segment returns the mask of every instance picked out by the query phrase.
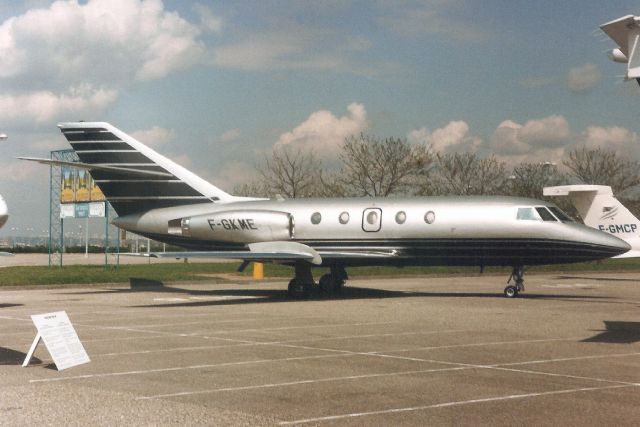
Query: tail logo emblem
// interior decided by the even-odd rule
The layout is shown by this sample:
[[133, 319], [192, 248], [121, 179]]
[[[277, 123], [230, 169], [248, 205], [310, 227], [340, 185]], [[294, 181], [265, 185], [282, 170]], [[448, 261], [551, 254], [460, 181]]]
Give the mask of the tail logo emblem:
[[600, 217], [601, 220], [612, 219], [617, 215], [618, 211], [618, 207], [604, 207], [603, 210], [604, 214]]

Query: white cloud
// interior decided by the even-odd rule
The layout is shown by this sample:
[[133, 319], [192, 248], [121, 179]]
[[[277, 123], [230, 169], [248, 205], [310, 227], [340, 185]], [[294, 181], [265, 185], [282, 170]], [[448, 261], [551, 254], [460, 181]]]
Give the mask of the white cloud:
[[145, 130], [141, 130], [130, 133], [132, 137], [147, 145], [155, 148], [156, 147], [167, 144], [175, 140], [176, 132], [172, 129], [167, 129], [157, 126], [153, 126], [152, 128]]
[[484, 41], [489, 38], [490, 32], [482, 28], [472, 21], [456, 18], [452, 7], [456, 2], [436, 0], [428, 0], [417, 2], [399, 2], [379, 1], [379, 16], [378, 21], [379, 25], [401, 35], [408, 36], [416, 36], [434, 34], [438, 34], [450, 39], [465, 42], [473, 42]]
[[200, 27], [205, 31], [218, 34], [222, 32], [223, 24], [222, 19], [214, 14], [212, 10], [208, 7], [202, 4], [197, 4], [192, 6], [200, 18]]
[[636, 158], [640, 151], [640, 139], [638, 134], [622, 127], [608, 127], [590, 126], [581, 134], [581, 141], [587, 149], [593, 149], [599, 148], [616, 151], [620, 155], [630, 156]]
[[574, 67], [569, 70], [567, 77], [567, 82], [569, 90], [576, 93], [585, 93], [590, 91], [598, 85], [602, 77], [601, 73], [596, 65], [588, 63], [581, 66]]
[[59, 86], [71, 81], [83, 81], [101, 85], [133, 79], [148, 80], [161, 78], [177, 70], [186, 68], [200, 61], [205, 49], [198, 37], [201, 31], [199, 27], [181, 18], [177, 13], [165, 11], [161, 0], [89, 0], [85, 5], [74, 1], [56, 1], [47, 8], [33, 9], [22, 15], [8, 19], [0, 25], [0, 55], [3, 59], [0, 76], [20, 79], [33, 80], [36, 76], [49, 86]]
[[563, 156], [566, 150], [579, 139], [572, 131], [566, 119], [559, 115], [553, 115], [545, 118], [530, 120], [523, 125], [511, 120], [505, 120], [494, 131], [490, 139], [489, 147], [492, 153], [501, 159], [511, 164], [519, 162], [532, 162], [541, 161], [558, 162]]
[[449, 122], [445, 127], [436, 129], [432, 132], [425, 128], [416, 129], [411, 131], [407, 136], [408, 141], [412, 143], [422, 143], [430, 146], [434, 151], [442, 153], [456, 151], [474, 151], [481, 145], [482, 141], [479, 137], [474, 136], [470, 134], [468, 123], [459, 120]]
[[50, 91], [39, 91], [21, 95], [0, 95], [0, 121], [6, 123], [10, 122], [23, 124], [33, 122], [40, 124], [48, 124], [54, 121], [74, 117], [78, 119], [84, 119], [99, 113], [112, 104], [117, 97], [117, 92], [113, 90], [95, 89], [89, 86], [82, 86], [61, 94], [56, 94]]
[[518, 132], [518, 137], [524, 142], [531, 145], [537, 145], [549, 147], [556, 147], [567, 143], [571, 138], [571, 131], [568, 122], [563, 116], [557, 115], [553, 115], [545, 118], [527, 121]]
[[490, 141], [490, 145], [493, 151], [503, 155], [526, 154], [531, 151], [531, 147], [519, 138], [519, 132], [522, 128], [522, 125], [510, 120], [505, 120], [496, 129], [493, 134]]
[[354, 102], [347, 107], [348, 115], [337, 117], [329, 111], [323, 110], [312, 113], [307, 119], [291, 131], [281, 135], [275, 145], [276, 148], [289, 147], [300, 148], [306, 150], [311, 150], [320, 157], [329, 157], [337, 155], [345, 139], [350, 136], [364, 132], [368, 127], [367, 113], [364, 105]]

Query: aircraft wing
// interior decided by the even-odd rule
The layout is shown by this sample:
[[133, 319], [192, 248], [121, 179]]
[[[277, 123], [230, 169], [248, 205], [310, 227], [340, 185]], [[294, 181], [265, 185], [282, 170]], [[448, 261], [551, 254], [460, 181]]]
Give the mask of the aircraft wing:
[[14, 256], [14, 254], [13, 253], [5, 252], [0, 252], [0, 256]]
[[82, 163], [83, 162], [74, 162], [55, 160], [43, 158], [21, 157], [17, 157], [17, 159], [36, 162], [47, 165], [56, 166], [63, 166], [89, 170], [103, 170], [115, 172], [124, 172], [145, 175], [164, 176], [171, 177], [172, 175], [168, 173], [159, 171], [121, 167], [106, 165]]
[[196, 257], [211, 258], [234, 259], [241, 259], [245, 261], [262, 261], [266, 262], [277, 261], [293, 261], [302, 260], [307, 261], [315, 265], [319, 265], [323, 262], [319, 253], [309, 246], [297, 242], [275, 241], [273, 242], [261, 242], [249, 244], [249, 251], [202, 251], [180, 252], [152, 252], [147, 255], [151, 257], [162, 258], [192, 258]]

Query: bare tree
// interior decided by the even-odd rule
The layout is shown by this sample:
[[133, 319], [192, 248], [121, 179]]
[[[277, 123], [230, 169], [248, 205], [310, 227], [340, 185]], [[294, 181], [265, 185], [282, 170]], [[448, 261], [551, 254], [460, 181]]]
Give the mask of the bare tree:
[[426, 175], [433, 160], [429, 151], [425, 146], [409, 144], [405, 139], [397, 138], [387, 138], [383, 140], [373, 136], [362, 134], [357, 137], [353, 136], [346, 139], [340, 155], [343, 166], [339, 175], [334, 180], [334, 188], [346, 195], [375, 197], [409, 193], [412, 188], [416, 183], [417, 177]]
[[583, 183], [588, 184], [608, 185], [612, 187], [614, 194], [619, 195], [631, 188], [640, 184], [640, 165], [637, 161], [627, 160], [616, 154], [614, 151], [606, 150], [599, 148], [590, 150], [583, 148], [571, 150], [568, 159], [562, 162], [571, 172], [571, 174]]
[[[505, 163], [497, 160], [494, 156], [487, 158], [480, 158], [472, 153], [456, 153], [442, 154], [438, 153], [437, 158], [435, 172], [430, 183], [426, 188], [431, 194], [448, 195], [483, 195], [502, 194], [506, 189], [508, 179]], [[421, 194], [429, 194], [426, 190]]]
[[567, 178], [560, 172], [555, 164], [547, 163], [521, 163], [515, 166], [510, 177], [509, 194], [521, 197], [525, 197], [539, 199], [543, 199], [543, 187], [550, 186], [560, 185], [567, 182]]
[[316, 159], [313, 152], [304, 152], [299, 149], [281, 148], [272, 150], [271, 157], [266, 157], [263, 164], [257, 167], [262, 179], [262, 184], [266, 189], [266, 193], [273, 195], [278, 194], [288, 198], [312, 197], [320, 194], [321, 188], [321, 184], [322, 166], [320, 161]]
[[269, 197], [269, 189], [265, 186], [263, 182], [259, 181], [251, 181], [251, 182], [238, 185], [235, 186], [233, 190], [233, 194], [238, 196], [251, 197]]

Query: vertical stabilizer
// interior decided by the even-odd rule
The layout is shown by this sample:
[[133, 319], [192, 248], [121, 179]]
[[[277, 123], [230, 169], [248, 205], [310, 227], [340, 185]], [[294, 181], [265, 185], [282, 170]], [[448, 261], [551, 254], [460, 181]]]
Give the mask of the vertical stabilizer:
[[59, 127], [83, 164], [96, 167], [89, 170], [94, 181], [120, 216], [147, 211], [151, 209], [200, 203], [215, 202], [223, 203], [232, 201], [236, 198], [218, 188], [181, 166], [109, 124], [101, 122], [77, 122], [73, 123], [61, 123]]
[[568, 186], [544, 187], [543, 196], [567, 196], [577, 210], [586, 225], [614, 235], [626, 241], [632, 246], [632, 250], [618, 257], [640, 257], [640, 222], [613, 194], [611, 187], [595, 185], [566, 185]]

